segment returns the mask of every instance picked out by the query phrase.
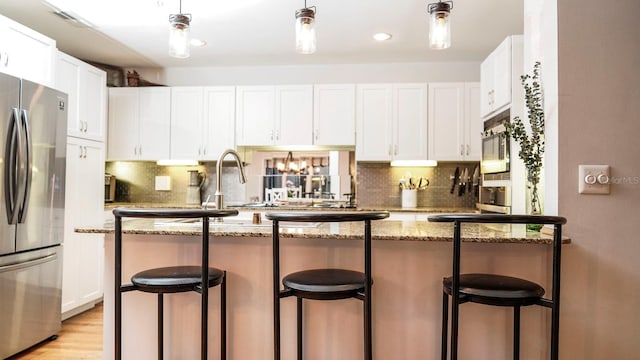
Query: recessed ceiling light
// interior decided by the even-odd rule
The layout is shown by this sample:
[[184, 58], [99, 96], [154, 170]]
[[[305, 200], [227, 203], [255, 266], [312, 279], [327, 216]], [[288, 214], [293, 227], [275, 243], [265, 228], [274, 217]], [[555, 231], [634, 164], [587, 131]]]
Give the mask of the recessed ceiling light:
[[373, 38], [377, 41], [385, 41], [391, 39], [392, 35], [387, 33], [377, 33], [373, 35]]
[[206, 45], [207, 44], [206, 41], [194, 38], [190, 40], [190, 44], [195, 47], [202, 47]]

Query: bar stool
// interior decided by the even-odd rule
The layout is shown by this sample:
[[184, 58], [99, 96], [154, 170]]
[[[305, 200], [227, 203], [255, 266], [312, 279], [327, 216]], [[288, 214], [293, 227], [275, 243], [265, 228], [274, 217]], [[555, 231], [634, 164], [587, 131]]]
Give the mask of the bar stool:
[[[113, 212], [115, 220], [115, 360], [121, 360], [122, 326], [122, 293], [134, 290], [158, 294], [158, 306], [157, 310], [158, 322], [157, 337], [158, 359], [163, 359], [163, 294], [194, 291], [201, 293], [201, 359], [207, 359], [208, 319], [208, 291], [204, 291], [202, 284], [207, 283], [208, 288], [221, 285], [221, 359], [226, 359], [226, 272], [216, 268], [209, 267], [209, 218], [233, 216], [238, 214], [238, 210], [164, 209], [135, 209], [115, 208]], [[201, 219], [202, 225], [202, 258], [200, 266], [172, 266], [149, 269], [134, 274], [131, 279], [131, 284], [122, 284], [122, 218], [152, 218]]]
[[[551, 342], [550, 359], [558, 360], [559, 334], [560, 287], [562, 227], [566, 222], [565, 217], [551, 216], [485, 214], [444, 214], [429, 216], [428, 221], [433, 222], [450, 222], [454, 225], [453, 248], [453, 275], [443, 279], [443, 306], [441, 356], [442, 360], [447, 360], [448, 300], [448, 296], [452, 296], [451, 325], [451, 334], [450, 343], [452, 360], [457, 360], [459, 305], [467, 302], [506, 307], [513, 307], [514, 317], [513, 359], [519, 359], [520, 318], [520, 306], [539, 305], [551, 309]], [[553, 244], [552, 286], [550, 299], [544, 298], [545, 289], [540, 285], [525, 279], [497, 274], [460, 274], [461, 223], [523, 224], [549, 224], [554, 226]]]
[[[356, 298], [363, 301], [364, 311], [364, 359], [372, 360], [372, 326], [371, 311], [372, 307], [371, 290], [372, 283], [371, 266], [371, 221], [383, 219], [389, 216], [389, 212], [326, 212], [314, 213], [307, 212], [303, 213], [266, 213], [266, 218], [273, 221], [273, 262], [274, 316], [274, 359], [280, 360], [280, 299], [294, 295], [297, 299], [297, 358], [301, 360], [303, 356], [302, 337], [302, 316], [303, 299], [324, 300], [334, 300], [352, 298]], [[284, 289], [280, 289], [279, 247], [280, 227], [280, 221], [305, 222], [349, 222], [360, 221], [364, 222], [364, 272], [342, 269], [329, 268], [305, 270], [291, 273], [283, 277], [282, 281]]]

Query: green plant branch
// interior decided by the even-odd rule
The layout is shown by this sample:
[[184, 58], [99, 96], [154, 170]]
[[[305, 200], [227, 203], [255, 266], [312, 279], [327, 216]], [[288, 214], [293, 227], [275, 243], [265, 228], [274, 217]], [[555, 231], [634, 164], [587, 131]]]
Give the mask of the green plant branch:
[[[535, 62], [533, 70], [533, 75], [525, 74], [520, 77], [525, 93], [525, 104], [528, 110], [528, 118], [530, 131], [527, 130], [522, 120], [519, 116], [514, 117], [510, 123], [505, 124], [506, 130], [504, 135], [518, 142], [520, 149], [518, 155], [523, 161], [527, 171], [527, 180], [533, 184], [535, 191], [540, 180], [540, 175], [545, 147], [544, 138], [545, 122], [544, 111], [542, 103], [542, 91], [539, 79], [541, 62]], [[534, 196], [537, 196], [537, 192], [534, 192]]]

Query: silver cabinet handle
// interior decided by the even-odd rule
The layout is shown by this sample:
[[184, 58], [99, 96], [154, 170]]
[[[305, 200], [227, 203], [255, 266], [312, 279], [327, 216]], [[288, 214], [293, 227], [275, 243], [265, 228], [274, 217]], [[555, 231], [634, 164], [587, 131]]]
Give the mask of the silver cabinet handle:
[[272, 129], [269, 133], [270, 139], [272, 142], [274, 139], [274, 133]]
[[275, 140], [278, 141], [279, 141], [279, 130], [276, 130], [275, 133]]
[[467, 144], [466, 147], [466, 155], [469, 156], [470, 152], [470, 145]]
[[392, 150], [392, 146], [391, 143], [388, 147], [388, 155], [391, 156], [393, 155]]
[[79, 146], [78, 149], [79, 150], [78, 157], [81, 158], [83, 157], [83, 147], [81, 146]]
[[394, 155], [396, 155], [397, 156], [399, 152], [398, 145], [399, 144], [395, 144], [394, 147]]
[[464, 145], [460, 145], [460, 155], [463, 156], [464, 154]]
[[318, 134], [319, 130], [317, 129], [315, 129], [314, 132], [314, 141], [317, 141], [318, 139]]

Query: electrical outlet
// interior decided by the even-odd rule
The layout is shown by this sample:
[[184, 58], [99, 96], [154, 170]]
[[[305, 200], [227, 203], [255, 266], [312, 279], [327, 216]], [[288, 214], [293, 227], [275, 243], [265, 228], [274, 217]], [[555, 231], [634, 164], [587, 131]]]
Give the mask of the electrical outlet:
[[579, 190], [580, 194], [610, 194], [610, 169], [609, 165], [579, 165], [579, 176], [578, 174]]
[[155, 179], [155, 190], [158, 191], [169, 191], [171, 190], [170, 181], [170, 176], [156, 176]]

